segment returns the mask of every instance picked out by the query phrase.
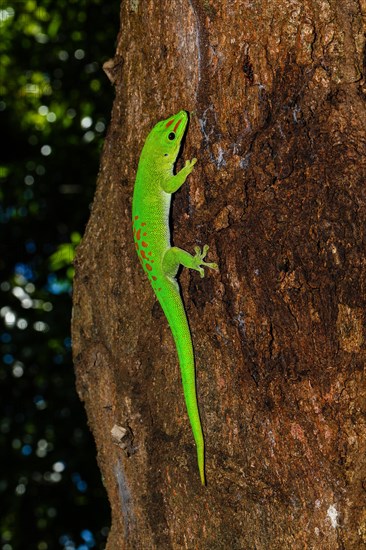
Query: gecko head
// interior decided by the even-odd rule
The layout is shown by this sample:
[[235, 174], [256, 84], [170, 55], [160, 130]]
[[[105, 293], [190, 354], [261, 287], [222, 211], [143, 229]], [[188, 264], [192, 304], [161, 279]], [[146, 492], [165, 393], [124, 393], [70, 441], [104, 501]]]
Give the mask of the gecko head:
[[178, 113], [158, 123], [155, 126], [148, 136], [148, 140], [151, 144], [156, 155], [161, 156], [161, 163], [171, 166], [175, 161], [178, 155], [182, 141], [189, 120], [187, 111], [182, 110]]

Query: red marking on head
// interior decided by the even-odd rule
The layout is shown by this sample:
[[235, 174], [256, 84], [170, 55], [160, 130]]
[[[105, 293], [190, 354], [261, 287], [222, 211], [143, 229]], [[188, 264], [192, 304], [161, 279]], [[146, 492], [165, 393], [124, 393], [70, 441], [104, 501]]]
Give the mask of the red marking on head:
[[166, 125], [166, 129], [167, 128], [174, 122], [174, 119], [170, 120]]
[[177, 132], [176, 131], [182, 120], [183, 119], [179, 119], [179, 120], [174, 127], [173, 132]]
[[136, 239], [139, 240], [140, 240], [141, 234], [141, 229], [139, 229], [136, 234]]
[[150, 264], [146, 263], [145, 266], [148, 271], [152, 271], [152, 268]]
[[143, 249], [140, 253], [142, 258], [146, 260], [148, 260], [148, 259], [146, 255], [144, 250]]
[[147, 243], [144, 241], [141, 242], [141, 243], [143, 247], [146, 247], [144, 248], [148, 247], [148, 243]]
[[153, 281], [156, 281], [157, 279], [157, 277], [153, 275], [152, 277]]

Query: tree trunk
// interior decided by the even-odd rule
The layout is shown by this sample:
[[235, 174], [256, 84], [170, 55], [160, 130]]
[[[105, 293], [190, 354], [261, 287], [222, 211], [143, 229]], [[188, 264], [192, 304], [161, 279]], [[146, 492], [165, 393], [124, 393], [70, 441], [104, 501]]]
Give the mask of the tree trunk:
[[[73, 342], [78, 392], [85, 405], [98, 450], [98, 460], [112, 508], [113, 521], [107, 549], [332, 549], [366, 548], [366, 415], [365, 356], [366, 214], [365, 167], [366, 163], [365, 0], [332, 0], [210, 1], [122, 0], [121, 26], [116, 55], [108, 70], [115, 85], [116, 97], [91, 216], [77, 256], [73, 322]], [[200, 486], [194, 444], [185, 408], [176, 353], [169, 327], [135, 254], [131, 226], [131, 199], [139, 156], [144, 140], [155, 123], [182, 109], [193, 112], [182, 158], [199, 158], [194, 171], [175, 197], [172, 212], [173, 243], [191, 252], [196, 245], [210, 244], [209, 259], [219, 263], [219, 272], [210, 272], [201, 280], [198, 273], [184, 269], [179, 279], [193, 337], [197, 368], [198, 397], [205, 439], [207, 487]]]

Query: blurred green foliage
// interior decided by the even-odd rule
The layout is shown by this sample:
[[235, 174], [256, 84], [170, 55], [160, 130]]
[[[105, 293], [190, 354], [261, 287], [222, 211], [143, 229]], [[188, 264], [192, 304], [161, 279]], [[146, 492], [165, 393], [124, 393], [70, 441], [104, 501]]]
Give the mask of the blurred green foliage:
[[119, 3], [96, 0], [0, 0], [0, 114], [2, 137], [0, 160], [0, 376], [1, 391], [0, 412], [0, 550], [32, 550], [104, 548], [110, 519], [107, 499], [97, 466], [95, 446], [87, 427], [84, 410], [76, 395], [71, 356], [70, 324], [73, 269], [71, 263], [87, 221], [98, 169], [100, 153], [113, 99], [113, 90], [102, 70], [102, 63], [114, 55], [114, 44], [119, 28]]

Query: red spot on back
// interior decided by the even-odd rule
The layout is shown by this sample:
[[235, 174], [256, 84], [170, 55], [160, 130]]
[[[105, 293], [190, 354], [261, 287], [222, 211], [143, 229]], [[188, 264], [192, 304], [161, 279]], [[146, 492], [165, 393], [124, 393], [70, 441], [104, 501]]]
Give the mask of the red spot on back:
[[144, 248], [148, 247], [148, 243], [147, 243], [144, 241], [141, 242], [141, 243], [143, 247], [146, 247]]
[[152, 269], [151, 265], [147, 263], [146, 265], [145, 263], [145, 266], [148, 271], [152, 271]]
[[144, 250], [143, 249], [140, 253], [142, 258], [146, 260], [148, 260], [148, 259], [146, 255]]
[[135, 220], [139, 220], [137, 219], [139, 218], [137, 214], [134, 218]]
[[142, 223], [141, 224], [142, 227], [146, 226], [146, 223], [144, 222]]
[[173, 132], [176, 132], [177, 129], [180, 124], [182, 119], [179, 119], [179, 120], [174, 127]]
[[144, 231], [143, 236], [147, 236], [147, 233], [145, 232]]
[[155, 282], [157, 279], [157, 277], [153, 275], [152, 278]]
[[166, 125], [166, 129], [167, 128], [174, 122], [174, 119], [170, 120]]
[[140, 240], [141, 233], [141, 229], [139, 229], [136, 234], [136, 239], [139, 240]]
[[135, 241], [135, 246], [136, 250], [139, 250], [138, 242], [137, 244]]

